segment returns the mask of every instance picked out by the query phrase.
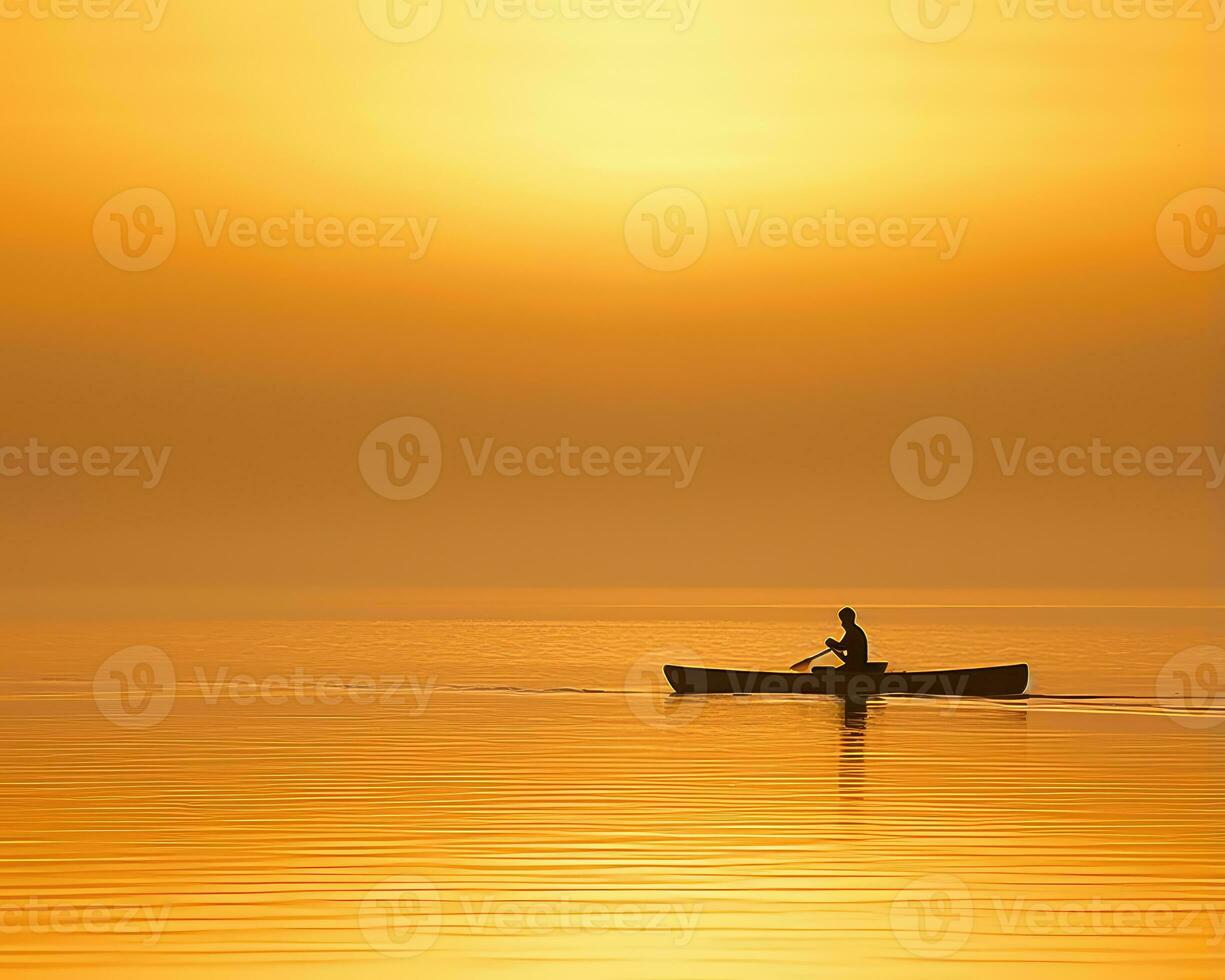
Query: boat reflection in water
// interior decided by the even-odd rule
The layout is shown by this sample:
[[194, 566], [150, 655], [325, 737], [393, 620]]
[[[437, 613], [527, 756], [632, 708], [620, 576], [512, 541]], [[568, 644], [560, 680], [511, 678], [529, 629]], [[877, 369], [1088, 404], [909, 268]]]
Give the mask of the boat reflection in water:
[[926, 699], [876, 697], [861, 699], [847, 697], [839, 699], [842, 718], [838, 734], [837, 779], [839, 798], [842, 803], [862, 803], [867, 800], [870, 750], [868, 735], [870, 724], [880, 727], [890, 709], [902, 704], [923, 705], [929, 709], [939, 705], [944, 706], [941, 714], [951, 719], [946, 727], [956, 729], [954, 720], [960, 712], [968, 723], [967, 732], [979, 730], [989, 714], [990, 737], [997, 758], [1023, 764], [1025, 760], [1029, 723], [1027, 698], [996, 701], [980, 698], [964, 702], [944, 701], [936, 702]]
[[[838, 775], [839, 795], [843, 803], [860, 803], [864, 801], [866, 774], [865, 752], [869, 706], [866, 700], [847, 698], [843, 700], [843, 725], [839, 734]], [[872, 709], [880, 712], [886, 709], [882, 701]]]

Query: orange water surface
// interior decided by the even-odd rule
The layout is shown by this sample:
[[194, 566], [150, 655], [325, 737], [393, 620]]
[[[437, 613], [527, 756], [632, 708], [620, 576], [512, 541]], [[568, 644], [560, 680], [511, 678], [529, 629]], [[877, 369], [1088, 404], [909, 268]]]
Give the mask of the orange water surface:
[[[1217, 610], [890, 610], [867, 617], [876, 655], [908, 668], [1027, 661], [1034, 667], [1033, 696], [1013, 701], [878, 699], [859, 712], [823, 697], [674, 698], [661, 691], [661, 662], [783, 668], [810, 647], [814, 627], [797, 619], [522, 621], [137, 622], [7, 626], [3, 635], [3, 740], [9, 752], [1, 797], [0, 970], [19, 976], [401, 977], [405, 975], [531, 977], [742, 977], [768, 966], [774, 976], [807, 977], [842, 968], [873, 976], [1001, 975], [1206, 977], [1225, 966], [1225, 843], [1220, 690], [1207, 686], [1173, 698], [1159, 686], [1171, 657], [1225, 637], [1225, 617]], [[144, 676], [130, 666], [132, 646], [157, 670]], [[96, 678], [116, 669], [129, 675], [122, 691]], [[149, 647], [163, 651], [174, 677], [167, 681]]]

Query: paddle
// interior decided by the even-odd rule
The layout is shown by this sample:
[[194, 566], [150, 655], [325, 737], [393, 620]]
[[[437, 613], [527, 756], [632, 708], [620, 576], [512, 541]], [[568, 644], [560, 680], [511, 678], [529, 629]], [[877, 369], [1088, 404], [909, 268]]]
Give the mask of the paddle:
[[826, 648], [818, 653], [792, 665], [790, 670], [800, 670], [807, 666], [816, 660], [828, 653], [837, 653], [830, 648]]

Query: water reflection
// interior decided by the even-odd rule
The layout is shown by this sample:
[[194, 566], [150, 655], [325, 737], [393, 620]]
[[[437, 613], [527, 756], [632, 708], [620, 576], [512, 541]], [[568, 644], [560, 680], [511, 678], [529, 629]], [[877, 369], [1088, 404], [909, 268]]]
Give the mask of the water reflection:
[[[839, 794], [843, 803], [860, 803], [864, 801], [866, 776], [866, 744], [869, 709], [868, 701], [847, 698], [842, 701], [842, 725], [839, 735], [839, 754], [838, 777]], [[883, 699], [877, 699], [873, 710], [883, 710]]]
[[[1087, 963], [1112, 962], [1111, 976], [1219, 976], [1224, 953], [1201, 918], [1199, 932], [1066, 933], [1025, 911], [1097, 899], [1123, 906], [1155, 901], [1225, 908], [1223, 728], [1187, 729], [1144, 700], [1110, 703], [875, 697], [862, 704], [823, 697], [670, 697], [622, 676], [643, 651], [699, 641], [704, 662], [752, 665], [787, 647], [792, 626], [688, 622], [683, 624], [473, 623], [134, 625], [9, 636], [0, 692], [0, 740], [11, 749], [0, 805], [6, 836], [0, 883], [7, 933], [0, 937], [0, 975], [183, 978], [185, 967], [208, 963], [239, 979], [266, 980], [269, 963], [293, 962], [298, 980], [405, 977], [405, 962], [385, 956], [387, 932], [361, 920], [361, 909], [403, 877], [427, 879], [453, 912], [433, 945], [408, 966], [441, 980], [492, 971], [508, 980], [647, 975], [672, 980], [746, 974], [767, 961], [774, 980], [853, 970], [883, 979], [944, 976], [950, 964], [1015, 963], [1014, 978], [1040, 967], [1051, 980], [1080, 980]], [[206, 699], [190, 684], [164, 720], [145, 731], [116, 728], [91, 701], [90, 684], [103, 657], [137, 641], [168, 649], [183, 679], [243, 671], [259, 678], [301, 665], [315, 676], [391, 675], [406, 668], [440, 680], [424, 712], [367, 698], [305, 704], [258, 697]], [[934, 879], [966, 887], [980, 916], [964, 949], [948, 960], [929, 959], [889, 923], [899, 889]], [[46, 933], [42, 918], [16, 929], [33, 899], [70, 921], [94, 905], [166, 912], [160, 939], [118, 930]], [[908, 638], [908, 664], [1017, 660], [1013, 631], [962, 631], [935, 646], [926, 627]], [[1085, 691], [1062, 652], [1037, 671], [1048, 688]], [[1118, 649], [1158, 649], [1162, 641], [1098, 627], [1099, 641]], [[412, 945], [413, 910], [406, 903], [392, 933]], [[701, 908], [692, 930], [670, 926]], [[671, 909], [656, 929], [643, 914]]]

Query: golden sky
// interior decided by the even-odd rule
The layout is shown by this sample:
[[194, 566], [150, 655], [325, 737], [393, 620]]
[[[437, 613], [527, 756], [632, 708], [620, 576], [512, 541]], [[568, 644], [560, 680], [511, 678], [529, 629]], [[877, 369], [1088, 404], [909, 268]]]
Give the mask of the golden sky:
[[[171, 449], [156, 488], [119, 476], [3, 476], [4, 586], [310, 588], [509, 586], [1138, 589], [1221, 585], [1221, 488], [1205, 477], [1002, 474], [991, 439], [1007, 446], [1211, 446], [1222, 454], [1222, 226], [1224, 34], [1208, 0], [1166, 19], [1159, 0], [1063, 4], [976, 2], [966, 9], [785, 0], [603, 5], [597, 0], [541, 0], [523, 7], [445, 0], [433, 31], [404, 43], [381, 36], [408, 7], [274, 0], [111, 4], [113, 16], [44, 15], [52, 0], [10, 0], [0, 31], [9, 150], [0, 161], [5, 308], [1, 445]], [[498, 446], [677, 447], [697, 464], [685, 487], [665, 477], [471, 474], [460, 441]], [[962, 492], [936, 502], [911, 495], [891, 474], [891, 446], [908, 425], [932, 416], [957, 419], [973, 439], [974, 474]], [[376, 425], [405, 415], [425, 419], [439, 432], [442, 467], [436, 486], [415, 500], [386, 500], [363, 480], [358, 451]], [[129, 272], [114, 242], [141, 201], [168, 202], [175, 245], [153, 268]], [[662, 272], [642, 249], [680, 213], [693, 236], [697, 200], [706, 247]], [[296, 212], [343, 230], [338, 247], [274, 246]], [[861, 246], [805, 245], [829, 214], [860, 221]], [[357, 219], [398, 235], [404, 248], [376, 247]], [[1176, 255], [1182, 220], [1206, 256]], [[943, 42], [907, 34], [962, 28]]]

